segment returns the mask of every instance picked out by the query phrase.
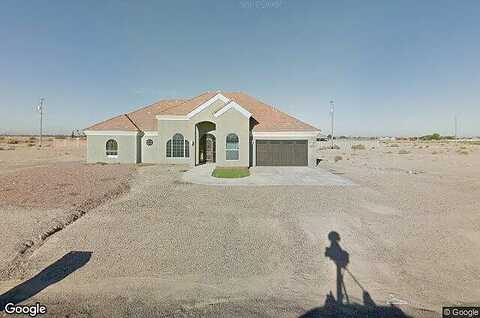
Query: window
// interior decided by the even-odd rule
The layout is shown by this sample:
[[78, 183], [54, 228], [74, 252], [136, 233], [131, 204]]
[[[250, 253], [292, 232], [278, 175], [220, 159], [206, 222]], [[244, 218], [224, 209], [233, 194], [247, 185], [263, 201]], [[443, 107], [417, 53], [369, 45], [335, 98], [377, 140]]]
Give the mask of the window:
[[233, 133], [230, 133], [226, 138], [226, 160], [239, 160], [239, 139], [237, 135]]
[[118, 144], [115, 140], [111, 139], [106, 142], [106, 156], [109, 157], [118, 157]]
[[168, 140], [166, 146], [166, 157], [169, 158], [173, 157], [174, 158], [189, 158], [189, 141], [185, 139], [184, 139], [183, 135], [182, 135], [178, 133], [171, 138], [173, 139]]
[[153, 145], [153, 140], [151, 139], [147, 139], [146, 141], [146, 145], [151, 146]]

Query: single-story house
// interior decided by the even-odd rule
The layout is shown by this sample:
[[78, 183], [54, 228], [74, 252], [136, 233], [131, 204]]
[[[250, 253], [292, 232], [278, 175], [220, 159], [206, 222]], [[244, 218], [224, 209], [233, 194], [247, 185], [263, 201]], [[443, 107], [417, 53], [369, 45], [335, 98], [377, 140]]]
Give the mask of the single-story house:
[[320, 130], [254, 98], [243, 93], [208, 92], [190, 99], [180, 100], [163, 100], [135, 111], [115, 117], [87, 128], [85, 132], [87, 139], [87, 162], [185, 164], [192, 166], [210, 162], [220, 166], [311, 166], [315, 164], [310, 147], [320, 133]]

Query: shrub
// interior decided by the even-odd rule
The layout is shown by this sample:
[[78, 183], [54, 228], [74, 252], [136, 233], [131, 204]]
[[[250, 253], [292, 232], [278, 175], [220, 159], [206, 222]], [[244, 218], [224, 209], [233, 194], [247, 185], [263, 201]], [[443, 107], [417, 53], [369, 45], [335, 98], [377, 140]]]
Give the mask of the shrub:
[[398, 154], [410, 154], [410, 152], [404, 149], [400, 149], [402, 150], [399, 150]]
[[18, 140], [17, 140], [13, 138], [11, 140], [10, 138], [7, 142], [7, 144], [18, 144], [19, 143]]
[[352, 145], [351, 149], [352, 148], [354, 150], [364, 150], [367, 148], [362, 144], [355, 144], [357, 145]]
[[399, 147], [399, 145], [397, 144], [391, 144], [390, 147]]
[[342, 160], [343, 158], [344, 157], [338, 155], [334, 157], [334, 161], [337, 162]]
[[462, 150], [461, 149], [457, 150], [457, 153], [463, 155], [467, 155], [470, 153], [466, 150]]

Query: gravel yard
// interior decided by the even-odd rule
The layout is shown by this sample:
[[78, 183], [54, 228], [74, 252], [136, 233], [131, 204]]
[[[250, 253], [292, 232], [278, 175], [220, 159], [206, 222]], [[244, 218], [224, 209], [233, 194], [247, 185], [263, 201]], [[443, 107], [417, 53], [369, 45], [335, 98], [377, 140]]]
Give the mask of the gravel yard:
[[[1, 213], [0, 224], [2, 231], [2, 248], [0, 252], [0, 277], [8, 277], [11, 267], [15, 265], [17, 259], [30, 248], [42, 244], [43, 240], [54, 232], [61, 229], [89, 210], [128, 191], [129, 187], [129, 181], [135, 172], [135, 166], [131, 165], [89, 165], [75, 160], [80, 159], [74, 155], [72, 157], [59, 155], [59, 150], [64, 155], [63, 142], [61, 147], [37, 150], [29, 148], [19, 148], [19, 150], [4, 151], [0, 153], [0, 209]], [[33, 157], [25, 158], [26, 154]]]
[[[40, 302], [47, 305], [51, 316], [63, 317], [67, 314], [77, 317], [237, 316], [298, 317], [315, 308], [322, 311], [328, 292], [335, 292], [335, 265], [325, 255], [325, 249], [330, 243], [326, 237], [333, 229], [341, 235], [341, 247], [351, 255], [348, 268], [378, 306], [397, 303], [403, 313], [415, 317], [439, 317], [442, 304], [478, 304], [480, 297], [478, 286], [480, 267], [479, 207], [480, 183], [479, 151], [475, 148], [467, 155], [456, 154], [455, 147], [441, 157], [412, 145], [403, 145], [412, 153], [404, 155], [388, 153], [390, 146], [344, 154], [344, 160], [334, 162], [333, 157], [345, 151], [323, 153], [322, 167], [354, 181], [355, 187], [318, 186], [224, 187], [183, 183], [181, 176], [182, 167], [164, 166], [140, 167], [128, 194], [95, 209], [65, 229], [53, 235], [22, 264], [11, 279], [0, 281], [0, 294], [9, 290], [73, 251], [91, 252], [91, 259], [75, 272], [28, 299], [28, 303]], [[362, 290], [350, 275], [344, 275], [349, 301], [362, 304]]]

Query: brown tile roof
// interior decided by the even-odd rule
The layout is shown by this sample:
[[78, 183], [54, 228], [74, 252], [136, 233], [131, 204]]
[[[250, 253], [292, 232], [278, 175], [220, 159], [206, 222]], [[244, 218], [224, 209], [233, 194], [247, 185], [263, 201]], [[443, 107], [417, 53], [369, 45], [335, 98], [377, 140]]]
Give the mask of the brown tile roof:
[[[88, 130], [121, 130], [134, 131], [138, 130], [147, 131], [152, 131], [157, 129], [157, 124], [156, 115], [186, 115], [205, 102], [213, 97], [218, 93], [212, 92], [208, 92], [187, 100], [163, 100], [151, 105], [130, 113], [118, 116], [85, 129]], [[318, 131], [320, 130], [291, 116], [244, 93], [225, 93], [221, 92], [221, 94], [237, 103], [250, 112], [257, 123], [252, 130], [257, 131], [274, 132], [289, 131]]]
[[223, 95], [239, 104], [251, 113], [253, 118], [259, 123], [253, 128], [253, 131], [275, 132], [276, 131], [319, 131], [319, 129], [301, 121], [287, 114], [244, 93], [224, 93]]

